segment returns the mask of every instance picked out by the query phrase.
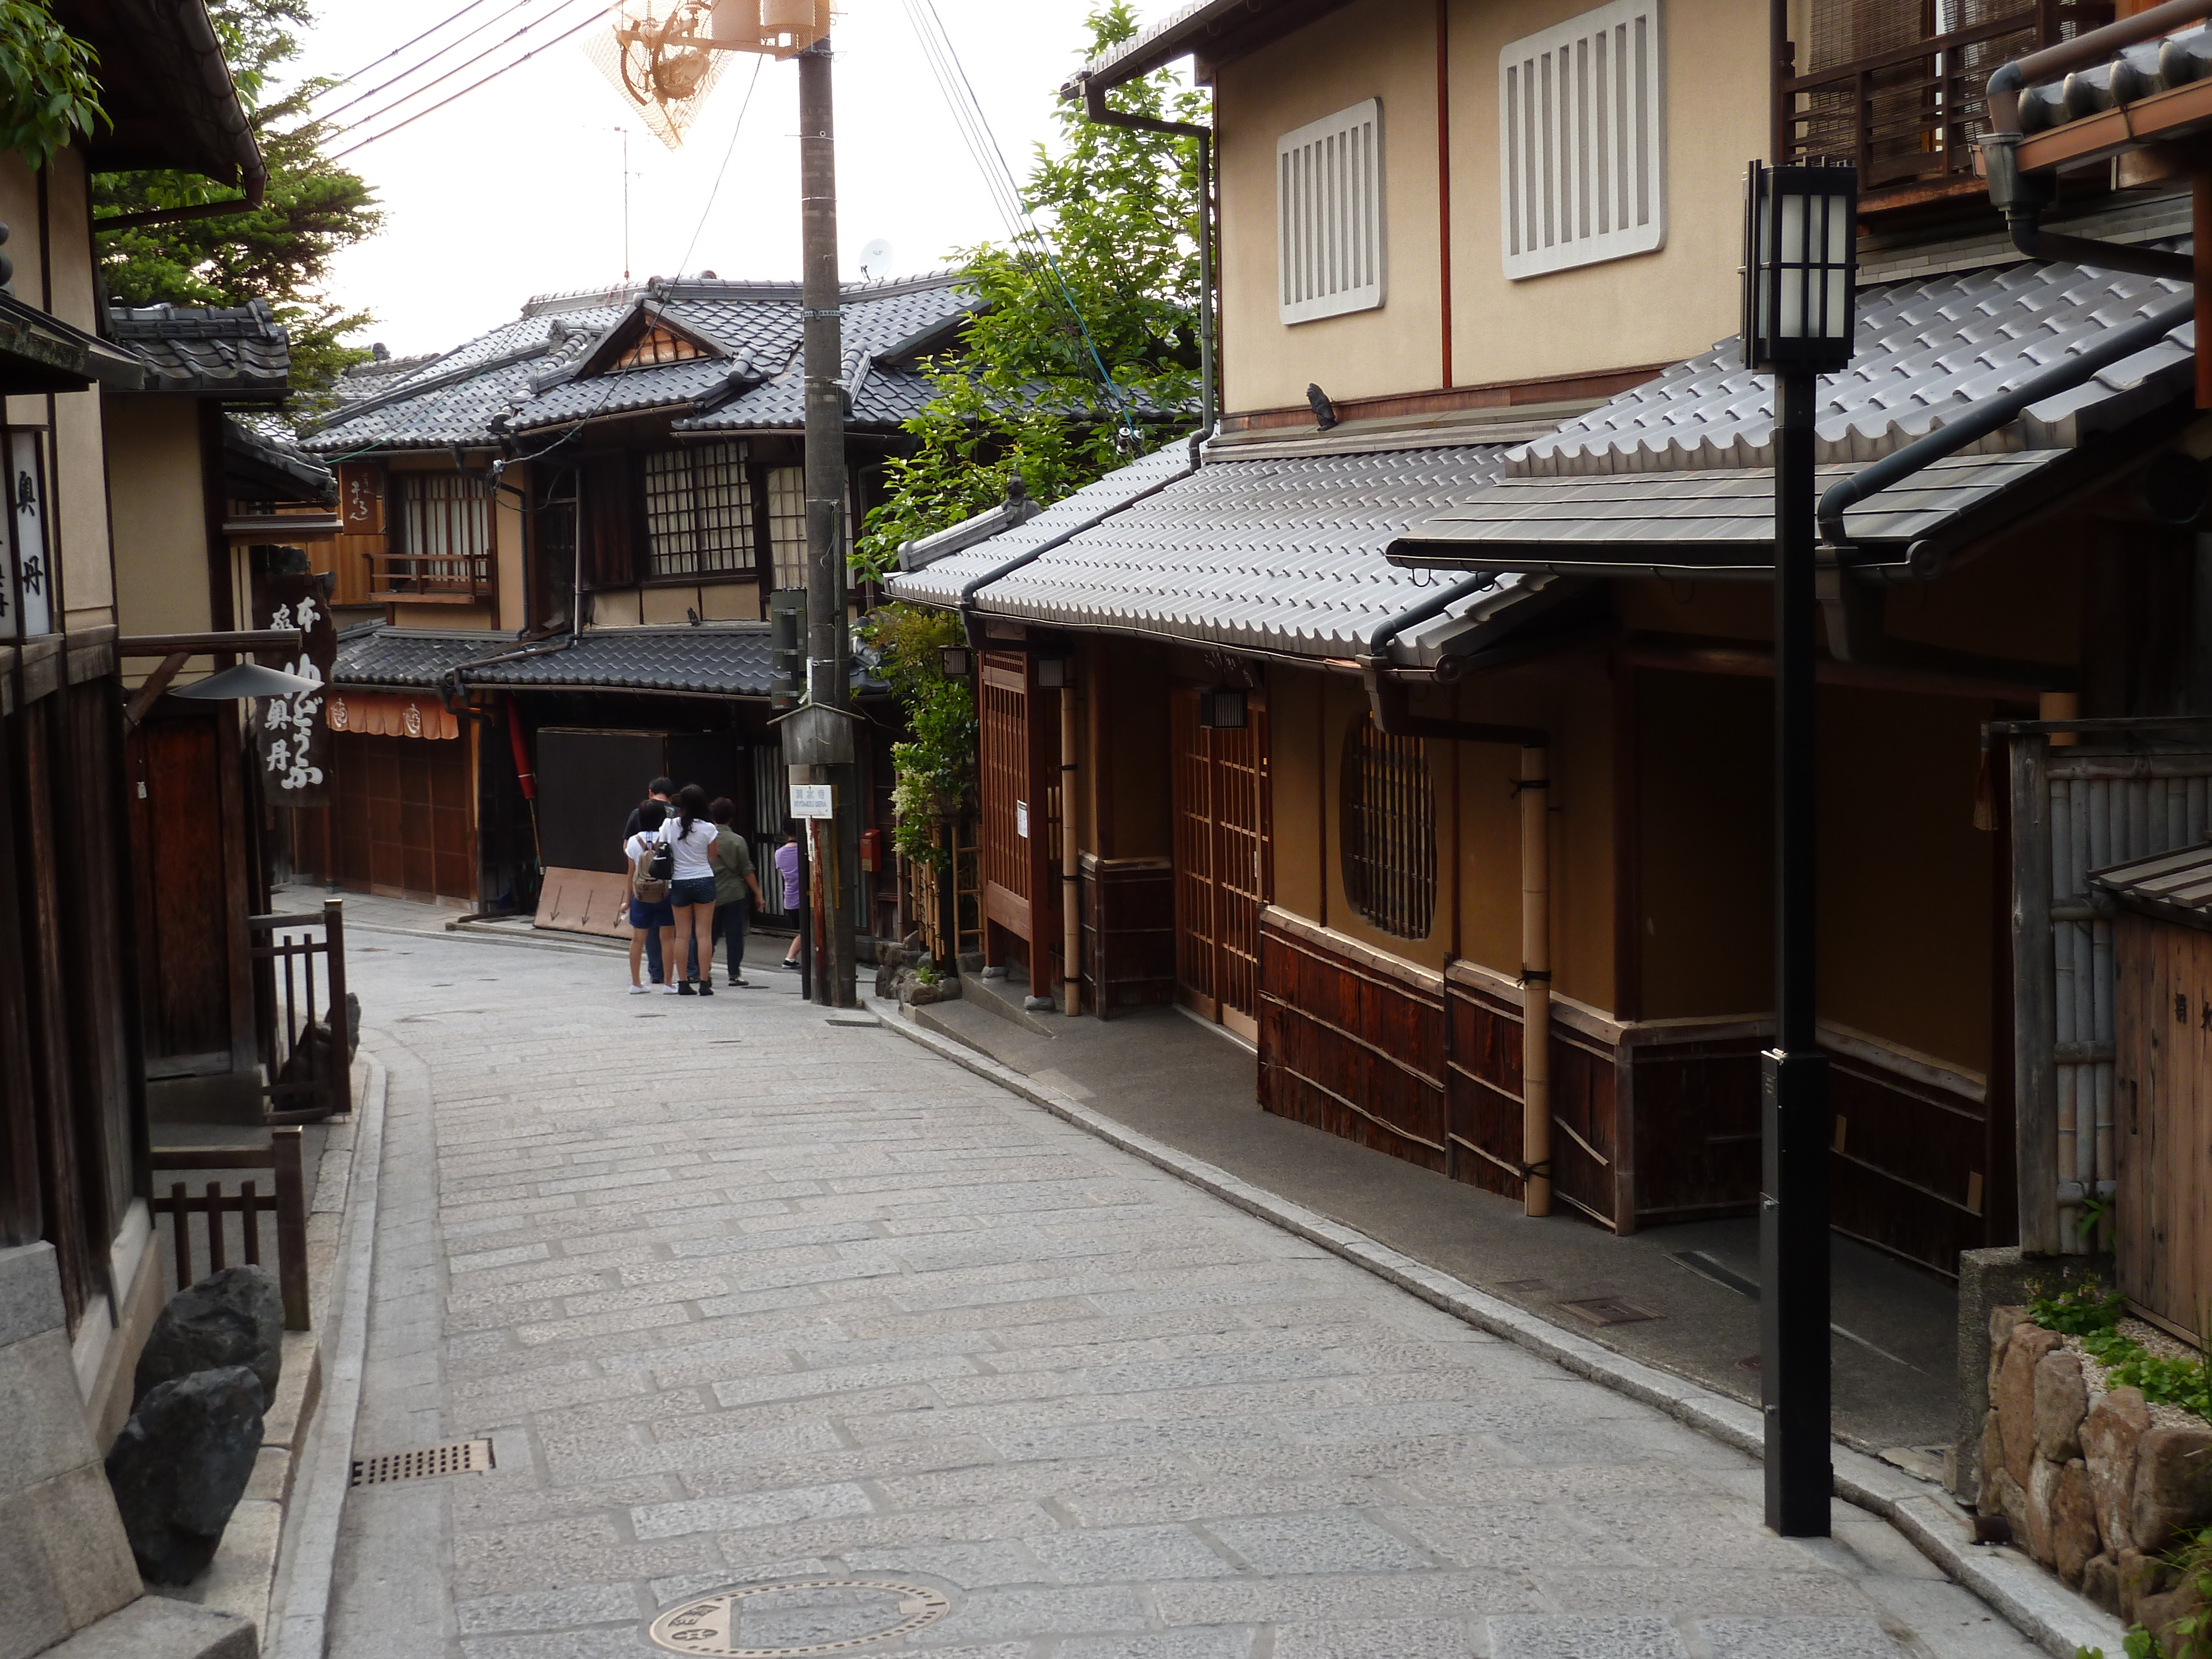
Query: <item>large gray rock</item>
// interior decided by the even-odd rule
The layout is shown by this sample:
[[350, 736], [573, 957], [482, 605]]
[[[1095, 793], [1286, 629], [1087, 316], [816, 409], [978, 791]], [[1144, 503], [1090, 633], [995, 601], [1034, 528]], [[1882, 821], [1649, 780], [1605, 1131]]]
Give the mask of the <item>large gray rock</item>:
[[1992, 1389], [1992, 1407], [1998, 1413], [2005, 1468], [2024, 1491], [2031, 1486], [2035, 1444], [2034, 1379], [2037, 1369], [2045, 1356], [2061, 1345], [2063, 1339], [2057, 1333], [2032, 1326], [2017, 1329], [2009, 1342]]
[[2136, 1472], [2130, 1512], [2130, 1530], [2136, 1548], [2147, 1555], [2166, 1551], [2183, 1534], [2212, 1522], [2212, 1429], [2188, 1428], [2148, 1429], [2137, 1441]]
[[2076, 1353], [2061, 1346], [2046, 1354], [2038, 1364], [2033, 1381], [2034, 1438], [2037, 1455], [2060, 1465], [2081, 1455], [2081, 1427], [2088, 1406], [2086, 1384]]
[[134, 1407], [160, 1384], [204, 1371], [242, 1365], [252, 1371], [260, 1384], [264, 1408], [275, 1397], [281, 1365], [283, 1320], [282, 1293], [275, 1275], [260, 1266], [241, 1266], [210, 1273], [171, 1299], [158, 1316], [141, 1354], [135, 1375]]
[[158, 1384], [139, 1404], [106, 1456], [106, 1470], [140, 1572], [149, 1583], [174, 1586], [188, 1583], [207, 1567], [254, 1469], [262, 1441], [263, 1393], [254, 1373], [242, 1366], [229, 1366]]
[[2130, 1517], [2137, 1443], [2151, 1425], [2147, 1404], [2139, 1389], [2123, 1386], [2103, 1394], [2089, 1412], [2080, 1432], [2100, 1531], [2106, 1552], [2117, 1563], [2121, 1553], [2135, 1548]]

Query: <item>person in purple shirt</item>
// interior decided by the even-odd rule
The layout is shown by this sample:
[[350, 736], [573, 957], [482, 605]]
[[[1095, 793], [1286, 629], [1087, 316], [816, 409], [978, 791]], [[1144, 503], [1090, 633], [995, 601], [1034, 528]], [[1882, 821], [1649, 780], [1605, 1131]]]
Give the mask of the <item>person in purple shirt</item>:
[[801, 859], [797, 825], [787, 820], [783, 843], [773, 854], [774, 865], [781, 880], [783, 908], [793, 917], [796, 930], [781, 965], [795, 971], [800, 968], [799, 956], [806, 923], [801, 882]]

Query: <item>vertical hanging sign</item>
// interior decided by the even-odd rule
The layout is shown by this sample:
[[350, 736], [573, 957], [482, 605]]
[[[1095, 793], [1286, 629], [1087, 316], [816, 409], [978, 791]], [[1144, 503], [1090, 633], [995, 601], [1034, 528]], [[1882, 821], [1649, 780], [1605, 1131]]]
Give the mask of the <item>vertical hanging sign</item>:
[[32, 637], [52, 633], [52, 568], [46, 528], [46, 474], [40, 453], [40, 434], [35, 429], [17, 429], [6, 433], [9, 568], [5, 583], [0, 585], [0, 638]]
[[258, 700], [253, 723], [258, 755], [270, 805], [316, 807], [328, 803], [331, 735], [322, 718], [325, 687], [334, 667], [337, 635], [328, 608], [329, 577], [305, 574], [267, 575], [259, 583], [262, 604], [268, 612], [256, 625], [269, 629], [299, 629], [306, 635], [304, 649], [285, 665], [289, 672], [317, 682], [317, 689], [291, 696]]

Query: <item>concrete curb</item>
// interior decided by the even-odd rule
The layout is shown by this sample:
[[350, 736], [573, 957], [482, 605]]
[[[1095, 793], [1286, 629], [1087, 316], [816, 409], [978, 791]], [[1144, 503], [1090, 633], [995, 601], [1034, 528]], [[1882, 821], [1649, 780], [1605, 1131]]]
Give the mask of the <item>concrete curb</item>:
[[[866, 1003], [884, 1025], [904, 1037], [1136, 1157], [1367, 1270], [1468, 1323], [1534, 1352], [1579, 1376], [1665, 1412], [1691, 1427], [1757, 1459], [1764, 1451], [1760, 1413], [1685, 1378], [1632, 1359], [1539, 1318], [1333, 1220], [1121, 1124], [961, 1044], [911, 1023], [896, 1005], [869, 998]], [[1836, 1495], [1888, 1521], [1923, 1554], [2056, 1659], [2072, 1659], [2083, 1646], [2118, 1659], [2124, 1632], [2119, 1622], [2069, 1591], [2014, 1548], [1972, 1545], [1970, 1528], [1954, 1506], [1919, 1480], [1877, 1459], [1838, 1444], [1832, 1454]]]
[[387, 1078], [382, 1064], [364, 1048], [368, 1078], [356, 1110], [349, 1199], [327, 1304], [323, 1396], [314, 1428], [295, 1451], [295, 1496], [287, 1520], [264, 1650], [272, 1659], [323, 1659], [340, 1522], [351, 1476], [353, 1447], [364, 1369], [369, 1297], [376, 1234], [376, 1213]]

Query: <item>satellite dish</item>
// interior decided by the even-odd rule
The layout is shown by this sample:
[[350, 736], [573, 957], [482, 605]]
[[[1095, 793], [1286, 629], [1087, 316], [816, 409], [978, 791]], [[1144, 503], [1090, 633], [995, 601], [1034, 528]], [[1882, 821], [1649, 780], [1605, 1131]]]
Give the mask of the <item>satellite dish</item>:
[[586, 51], [632, 110], [671, 150], [678, 148], [722, 71], [726, 56], [705, 45], [712, 22], [704, 0], [623, 0], [615, 9], [611, 29], [587, 40]]
[[864, 279], [873, 280], [880, 278], [887, 273], [892, 263], [894, 252], [892, 245], [887, 239], [879, 237], [872, 240], [862, 247], [859, 258], [860, 267]]

